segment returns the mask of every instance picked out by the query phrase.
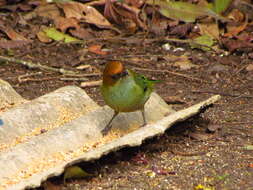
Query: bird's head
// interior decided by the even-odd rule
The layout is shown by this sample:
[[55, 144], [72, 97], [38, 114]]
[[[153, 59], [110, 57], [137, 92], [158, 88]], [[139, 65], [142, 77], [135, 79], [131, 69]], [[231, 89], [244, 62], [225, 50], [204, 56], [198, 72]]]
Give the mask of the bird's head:
[[128, 74], [126, 70], [124, 68], [123, 64], [119, 61], [109, 61], [106, 65], [103, 74], [103, 84], [108, 85], [113, 85], [118, 80], [123, 77], [127, 75]]

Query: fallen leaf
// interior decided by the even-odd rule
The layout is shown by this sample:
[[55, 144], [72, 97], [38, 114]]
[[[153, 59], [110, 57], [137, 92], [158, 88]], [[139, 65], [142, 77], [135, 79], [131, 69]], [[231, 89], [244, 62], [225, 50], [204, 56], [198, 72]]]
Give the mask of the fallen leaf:
[[11, 27], [5, 26], [6, 27], [1, 27], [0, 30], [2, 30], [11, 40], [16, 41], [28, 41], [25, 37], [18, 33], [13, 29]]
[[237, 36], [240, 32], [244, 31], [248, 24], [248, 19], [244, 19], [246, 20], [244, 22], [239, 24], [240, 25], [236, 24], [227, 24], [226, 29], [227, 27], [227, 33], [223, 34], [225, 35], [222, 36], [231, 38]]
[[110, 20], [115, 22], [116, 23], [120, 24], [121, 23], [121, 19], [120, 18], [117, 14], [116, 9], [115, 9], [111, 0], [106, 0], [105, 3], [104, 12], [104, 16]]
[[149, 30], [157, 35], [165, 35], [168, 27], [169, 22], [167, 21], [170, 21], [166, 18], [158, 16], [155, 14], [152, 20], [151, 20], [152, 22], [150, 26]]
[[246, 68], [246, 71], [251, 72], [253, 71], [253, 64], [249, 64]]
[[174, 66], [176, 66], [180, 68], [182, 70], [189, 70], [189, 69], [197, 67], [197, 65], [190, 63], [192, 62], [188, 59], [189, 60], [186, 60], [174, 63]]
[[251, 41], [242, 40], [238, 40], [226, 38], [223, 38], [221, 41], [224, 46], [231, 52], [238, 51], [249, 51], [251, 52], [253, 48], [253, 43], [249, 42]]
[[219, 40], [219, 32], [218, 23], [214, 22], [213, 23], [209, 22], [210, 23], [199, 23], [198, 26], [200, 30], [200, 34], [202, 35], [206, 35], [210, 36], [215, 39], [218, 40]]
[[88, 51], [89, 51], [96, 54], [101, 55], [106, 55], [107, 53], [107, 52], [102, 50], [102, 47], [104, 46], [100, 45], [92, 45], [88, 47]]
[[217, 19], [226, 20], [226, 19], [221, 16], [217, 15], [217, 14], [207, 7], [203, 7], [195, 4], [188, 3], [188, 2], [175, 1], [171, 1], [155, 0], [157, 1], [151, 0], [149, 0], [145, 2], [151, 5], [158, 5], [160, 6], [159, 11], [161, 14], [169, 18], [176, 20], [180, 20], [186, 22], [195, 22], [196, 19], [202, 16], [209, 16], [217, 18]]
[[226, 10], [229, 6], [231, 4], [232, 0], [214, 0], [213, 6], [213, 10], [217, 13], [221, 13], [225, 11], [226, 11]]
[[43, 32], [50, 38], [56, 41], [62, 41], [66, 43], [72, 42], [76, 42], [81, 41], [77, 39], [68, 35], [58, 31], [54, 28], [46, 28], [42, 30], [44, 31]]
[[87, 29], [83, 28], [78, 28], [76, 29], [70, 29], [69, 32], [72, 36], [76, 37], [83, 40], [88, 39], [90, 39], [94, 37], [91, 32], [90, 33]]
[[57, 5], [61, 8], [62, 8], [65, 14], [66, 18], [74, 18], [78, 20], [92, 24], [94, 24], [99, 27], [112, 27], [112, 26], [109, 21], [107, 21], [105, 17], [101, 14], [94, 8], [78, 2], [67, 2], [63, 3], [58, 3]]
[[92, 176], [92, 175], [88, 173], [81, 168], [77, 166], [72, 166], [70, 167], [69, 167], [65, 170], [64, 175], [64, 183], [65, 183], [67, 179], [74, 178], [83, 178], [87, 177]]
[[104, 15], [109, 19], [113, 21], [118, 24], [122, 25], [128, 30], [132, 32], [132, 33], [136, 31], [138, 26], [145, 29], [146, 27], [146, 26], [142, 20], [141, 21], [139, 17], [140, 11], [141, 10], [135, 7], [131, 6], [130, 6], [124, 3], [113, 3], [109, 0], [107, 0], [105, 4]]
[[212, 37], [208, 35], [204, 34], [205, 35], [202, 35], [194, 39], [193, 40], [194, 43], [190, 43], [191, 47], [192, 48], [196, 48], [201, 49], [205, 51], [209, 51], [212, 46], [214, 45], [214, 41]]
[[181, 24], [172, 28], [172, 29], [169, 33], [172, 35], [177, 35], [179, 37], [185, 37], [193, 27], [194, 25], [191, 23], [187, 23], [185, 24]]
[[252, 15], [253, 7], [252, 3], [248, 2], [245, 1], [247, 0], [234, 0], [233, 3], [233, 7], [235, 7], [245, 14], [246, 14], [248, 18], [252, 20], [253, 18], [253, 13]]
[[41, 31], [40, 31], [36, 34], [37, 36], [37, 37], [40, 41], [44, 43], [48, 43], [52, 42], [52, 39], [47, 36], [45, 32]]
[[171, 54], [169, 54], [165, 56], [164, 59], [173, 65], [180, 68], [182, 70], [188, 70], [195, 67], [199, 67], [196, 65], [191, 63], [191, 62], [188, 56], [184, 54], [180, 56], [176, 56]]
[[38, 16], [44, 17], [52, 19], [56, 18], [60, 16], [60, 12], [59, 8], [55, 5], [57, 4], [48, 3], [46, 4], [44, 4], [37, 7], [34, 11]]
[[237, 23], [243, 22], [245, 18], [245, 15], [239, 10], [237, 9], [233, 9], [228, 13], [227, 17], [233, 21]]
[[125, 3], [133, 6], [139, 8], [144, 4], [144, 1], [142, 0], [124, 0]]
[[73, 18], [65, 18], [60, 16], [55, 18], [54, 19], [54, 23], [56, 28], [63, 32], [66, 32], [67, 29], [72, 28], [79, 29], [80, 27], [78, 22], [77, 19]]

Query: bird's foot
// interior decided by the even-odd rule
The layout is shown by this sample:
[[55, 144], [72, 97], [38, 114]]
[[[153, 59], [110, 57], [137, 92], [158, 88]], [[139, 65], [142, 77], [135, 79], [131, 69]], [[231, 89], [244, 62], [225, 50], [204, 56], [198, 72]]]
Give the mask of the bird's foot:
[[110, 130], [112, 126], [110, 125], [108, 126], [106, 126], [101, 132], [103, 136], [107, 135]]
[[147, 124], [148, 123], [144, 123], [139, 127], [145, 127]]

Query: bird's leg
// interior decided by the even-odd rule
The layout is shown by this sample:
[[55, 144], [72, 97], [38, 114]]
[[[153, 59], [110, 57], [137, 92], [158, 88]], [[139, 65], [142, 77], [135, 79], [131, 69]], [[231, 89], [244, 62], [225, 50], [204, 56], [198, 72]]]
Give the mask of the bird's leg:
[[111, 124], [113, 120], [118, 114], [119, 112], [114, 111], [114, 115], [113, 116], [109, 122], [106, 126], [102, 131], [103, 136], [107, 135], [107, 134], [110, 130], [112, 126]]
[[141, 125], [141, 127], [145, 126], [147, 124], [145, 114], [145, 112], [144, 107], [141, 111], [143, 119], [143, 125]]

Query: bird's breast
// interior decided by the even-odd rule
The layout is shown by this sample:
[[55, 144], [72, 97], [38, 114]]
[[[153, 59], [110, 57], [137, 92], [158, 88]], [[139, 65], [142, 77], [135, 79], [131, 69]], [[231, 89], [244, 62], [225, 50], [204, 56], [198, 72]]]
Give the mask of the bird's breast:
[[111, 86], [108, 86], [102, 85], [101, 91], [105, 101], [107, 105], [108, 105], [113, 109], [119, 112], [130, 112], [142, 109], [149, 96], [146, 96], [146, 92], [138, 85], [135, 83], [134, 79], [130, 77], [126, 77], [121, 79]]

